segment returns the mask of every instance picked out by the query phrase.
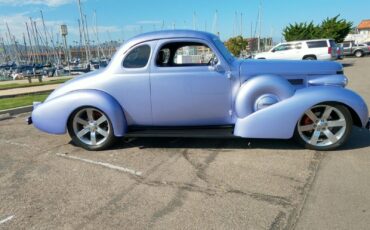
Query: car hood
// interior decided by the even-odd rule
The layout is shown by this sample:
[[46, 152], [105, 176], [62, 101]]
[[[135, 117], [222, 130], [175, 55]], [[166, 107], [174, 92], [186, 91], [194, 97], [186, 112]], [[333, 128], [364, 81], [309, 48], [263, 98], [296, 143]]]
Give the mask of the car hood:
[[303, 61], [273, 60], [255, 60], [240, 60], [240, 76], [245, 78], [249, 78], [255, 76], [263, 74], [270, 74], [289, 77], [305, 76], [310, 75], [333, 75], [337, 74], [342, 71], [343, 67], [340, 63], [332, 61]]

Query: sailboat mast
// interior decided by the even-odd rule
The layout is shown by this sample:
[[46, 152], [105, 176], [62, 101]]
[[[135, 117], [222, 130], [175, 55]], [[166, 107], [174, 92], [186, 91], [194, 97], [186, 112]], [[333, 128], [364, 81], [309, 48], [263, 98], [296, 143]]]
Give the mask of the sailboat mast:
[[80, 17], [82, 28], [82, 32], [84, 40], [85, 51], [86, 57], [86, 61], [88, 61], [90, 59], [89, 56], [87, 44], [88, 44], [87, 38], [85, 30], [85, 26], [84, 19], [82, 11], [81, 1], [79, 0], [77, 0], [79, 11]]

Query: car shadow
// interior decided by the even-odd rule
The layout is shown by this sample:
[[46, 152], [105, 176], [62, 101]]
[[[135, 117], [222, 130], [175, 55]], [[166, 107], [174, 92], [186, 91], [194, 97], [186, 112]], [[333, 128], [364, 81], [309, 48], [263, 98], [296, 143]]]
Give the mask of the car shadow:
[[[268, 149], [291, 150], [298, 150], [302, 149], [302, 146], [298, 144], [293, 140], [262, 139], [250, 139], [234, 138], [236, 139], [228, 138], [223, 139], [207, 138], [174, 138], [154, 137], [152, 138], [144, 137], [142, 138], [125, 138], [122, 140], [117, 142], [111, 149], [123, 149], [136, 147], [141, 149], [160, 148], [177, 148], [200, 149], [220, 149], [224, 148], [229, 149]], [[351, 150], [365, 148], [370, 146], [370, 132], [367, 130], [354, 127], [350, 138], [347, 143], [338, 149], [338, 151]]]
[[342, 63], [342, 66], [345, 67], [350, 67], [354, 65], [354, 63]]
[[365, 129], [362, 129], [357, 127], [353, 127], [351, 135], [348, 141], [344, 146], [337, 150], [351, 150], [365, 148], [370, 146], [370, 131]]

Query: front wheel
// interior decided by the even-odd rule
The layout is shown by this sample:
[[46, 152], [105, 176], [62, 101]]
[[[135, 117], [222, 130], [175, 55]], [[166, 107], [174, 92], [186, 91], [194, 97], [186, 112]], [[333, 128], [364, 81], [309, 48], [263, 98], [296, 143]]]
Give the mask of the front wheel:
[[308, 149], [324, 151], [327, 150], [332, 150], [340, 146], [348, 140], [352, 127], [352, 123], [353, 123], [351, 115], [349, 111], [345, 106], [336, 104], [321, 104], [316, 106], [315, 106], [306, 111], [297, 124], [294, 136], [296, 140]]
[[68, 124], [68, 131], [73, 141], [76, 145], [81, 147], [87, 150], [102, 150], [107, 148], [112, 145], [115, 140], [112, 125], [109, 119], [106, 114], [102, 111], [96, 108], [92, 107], [84, 107], [74, 112], [70, 118]]

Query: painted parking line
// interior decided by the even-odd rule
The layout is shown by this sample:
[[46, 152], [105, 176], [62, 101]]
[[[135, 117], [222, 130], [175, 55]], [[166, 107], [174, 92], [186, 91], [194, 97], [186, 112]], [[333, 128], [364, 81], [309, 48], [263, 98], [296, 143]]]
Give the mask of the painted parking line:
[[0, 220], [0, 225], [5, 223], [13, 219], [14, 217], [14, 215], [13, 215], [11, 216], [10, 216], [2, 220]]
[[92, 160], [78, 157], [60, 153], [55, 154], [60, 157], [76, 160], [82, 161], [88, 163], [105, 167], [123, 172], [129, 173], [136, 176], [141, 176], [142, 174], [142, 172], [133, 170], [128, 168], [123, 167], [114, 165], [108, 163], [97, 161]]

